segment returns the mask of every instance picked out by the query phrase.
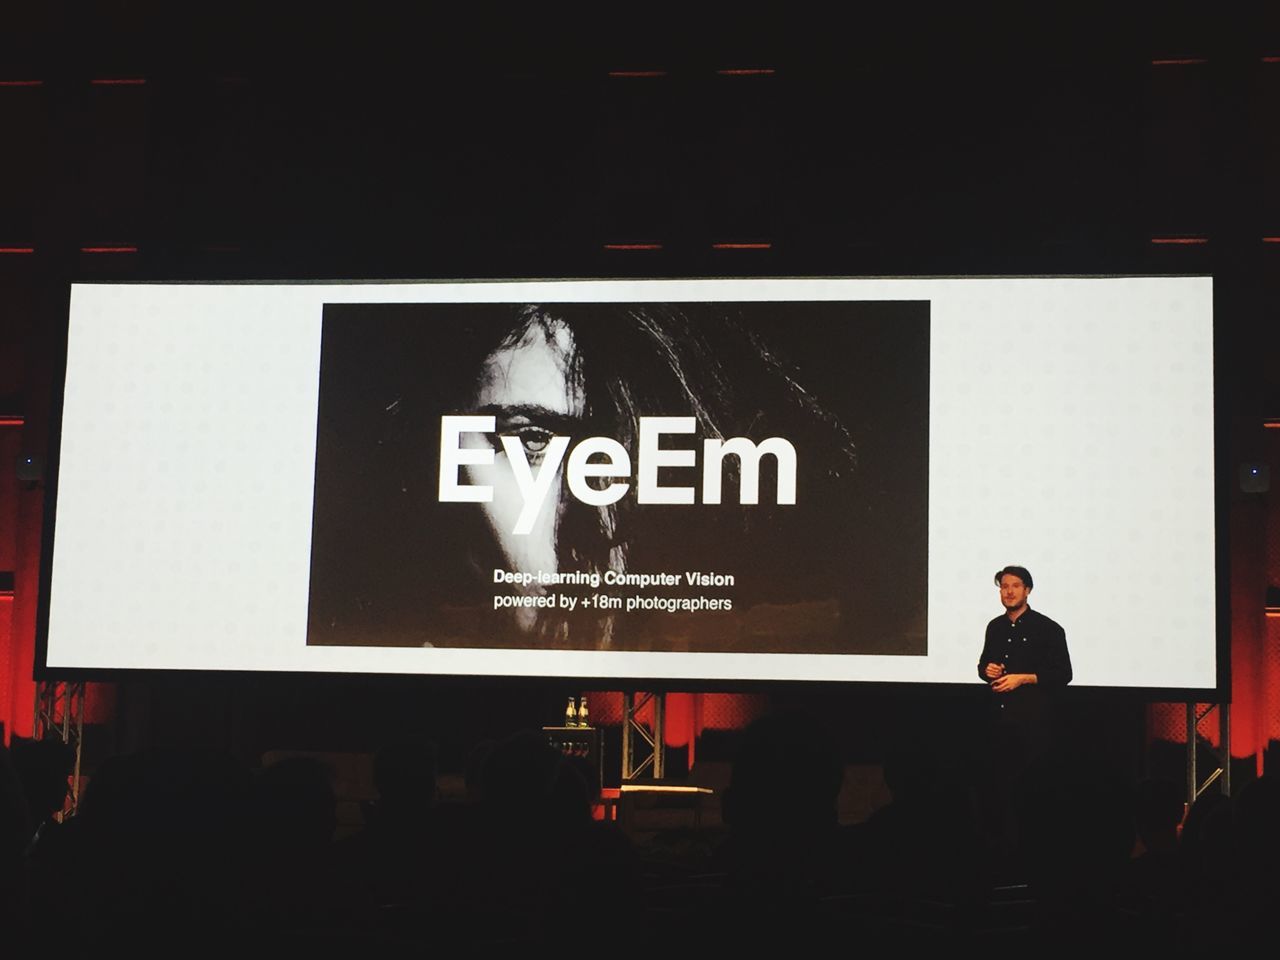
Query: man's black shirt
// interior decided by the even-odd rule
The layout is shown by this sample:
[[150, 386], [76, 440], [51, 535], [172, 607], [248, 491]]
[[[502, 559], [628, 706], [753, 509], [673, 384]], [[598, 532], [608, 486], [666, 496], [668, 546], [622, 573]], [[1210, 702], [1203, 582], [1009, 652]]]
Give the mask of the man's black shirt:
[[1058, 623], [1028, 606], [1016, 621], [1012, 621], [1005, 615], [998, 616], [987, 625], [983, 651], [978, 666], [979, 677], [989, 681], [984, 672], [986, 664], [993, 662], [1004, 666], [1007, 673], [1036, 673], [1038, 686], [1063, 687], [1072, 680], [1072, 669], [1064, 630]]
[[1064, 630], [1058, 623], [1029, 607], [1013, 622], [1004, 613], [987, 624], [984, 647], [978, 666], [978, 674], [987, 684], [992, 681], [983, 673], [987, 663], [1003, 664], [1007, 674], [1036, 674], [1037, 684], [1025, 684], [1007, 693], [992, 693], [998, 707], [1001, 722], [1027, 727], [1026, 734], [1034, 739], [1041, 731], [1036, 729], [1048, 723], [1048, 708], [1054, 692], [1066, 686], [1072, 680], [1072, 669]]

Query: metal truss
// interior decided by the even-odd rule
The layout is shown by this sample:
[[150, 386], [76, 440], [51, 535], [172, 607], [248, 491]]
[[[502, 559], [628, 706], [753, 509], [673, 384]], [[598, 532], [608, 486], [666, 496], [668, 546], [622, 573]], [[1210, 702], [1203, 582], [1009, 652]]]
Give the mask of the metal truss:
[[37, 685], [33, 727], [33, 739], [40, 740], [56, 737], [74, 749], [74, 765], [67, 802], [62, 813], [62, 817], [74, 815], [80, 796], [82, 748], [84, 720], [85, 682], [41, 681]]
[[[665, 694], [625, 692], [623, 697], [622, 750], [622, 769], [621, 778], [623, 783], [639, 780], [648, 770], [648, 777], [660, 781], [664, 776], [664, 722]], [[638, 720], [638, 713], [651, 701], [653, 705], [652, 722], [648, 728]], [[641, 754], [637, 756], [638, 741], [642, 742]]]
[[[1213, 784], [1221, 778], [1221, 792], [1228, 797], [1231, 791], [1230, 776], [1230, 704], [1207, 704], [1202, 712], [1196, 703], [1186, 703], [1187, 733], [1186, 737], [1187, 753], [1186, 765], [1187, 777], [1187, 803], [1192, 804]], [[1201, 783], [1197, 762], [1197, 748], [1200, 741], [1199, 730], [1201, 723], [1211, 716], [1215, 710], [1220, 711], [1220, 731], [1219, 746], [1214, 748], [1208, 738], [1204, 738], [1204, 743], [1217, 765]]]

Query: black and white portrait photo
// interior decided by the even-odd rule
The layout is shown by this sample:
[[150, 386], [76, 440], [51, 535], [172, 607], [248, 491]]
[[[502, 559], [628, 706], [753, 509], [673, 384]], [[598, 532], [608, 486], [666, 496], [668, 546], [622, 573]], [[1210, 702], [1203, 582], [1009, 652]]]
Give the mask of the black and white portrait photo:
[[929, 303], [821, 301], [816, 302], [328, 304], [323, 311], [308, 644], [709, 652], [925, 654], [928, 508]]

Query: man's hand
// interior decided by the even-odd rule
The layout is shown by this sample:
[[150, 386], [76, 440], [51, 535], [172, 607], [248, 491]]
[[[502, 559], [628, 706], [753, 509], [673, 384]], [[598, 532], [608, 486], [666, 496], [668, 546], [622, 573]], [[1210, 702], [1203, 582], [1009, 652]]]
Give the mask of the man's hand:
[[998, 664], [994, 662], [990, 662], [985, 665], [984, 674], [990, 681], [1004, 675], [1006, 669], [1002, 664]]
[[991, 682], [991, 689], [998, 693], [1005, 693], [1025, 684], [1037, 684], [1037, 674], [1006, 674]]

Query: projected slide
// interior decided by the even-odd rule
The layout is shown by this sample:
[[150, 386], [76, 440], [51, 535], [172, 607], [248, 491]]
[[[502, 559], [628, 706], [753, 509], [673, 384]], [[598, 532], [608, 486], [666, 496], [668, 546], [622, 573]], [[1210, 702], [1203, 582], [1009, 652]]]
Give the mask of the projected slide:
[[[309, 643], [618, 650], [925, 654], [928, 488], [928, 303], [832, 302], [327, 305], [323, 317], [310, 600]], [[904, 598], [886, 588], [911, 578], [921, 589]]]
[[[986, 624], [1004, 608], [992, 574], [1011, 563], [1035, 573], [1029, 605], [1063, 626], [1077, 685], [1209, 690], [1217, 680], [1211, 280], [1155, 277], [871, 280], [531, 281], [493, 283], [76, 285], [72, 291], [52, 543], [41, 640], [49, 668], [396, 673], [667, 679], [976, 683]], [[1138, 603], [1116, 578], [1154, 585], [1161, 601]]]

